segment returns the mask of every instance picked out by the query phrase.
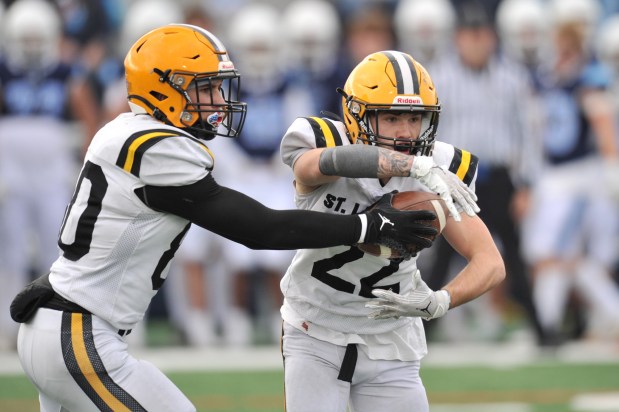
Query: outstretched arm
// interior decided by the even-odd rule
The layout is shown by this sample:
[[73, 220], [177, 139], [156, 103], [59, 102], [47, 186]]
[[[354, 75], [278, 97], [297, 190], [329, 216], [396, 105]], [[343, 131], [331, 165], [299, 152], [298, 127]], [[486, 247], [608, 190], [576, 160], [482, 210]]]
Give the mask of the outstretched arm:
[[[436, 233], [434, 229], [419, 221], [436, 219], [436, 215], [427, 211], [397, 211], [391, 207], [390, 195], [385, 195], [373, 210], [357, 215], [339, 215], [301, 210], [274, 210], [237, 191], [218, 185], [211, 175], [191, 185], [174, 187], [147, 186], [136, 189], [135, 193], [143, 203], [156, 210], [177, 215], [213, 232], [253, 249], [286, 249], [319, 248], [360, 243], [384, 243], [393, 241], [405, 244], [411, 243], [416, 244], [422, 249], [432, 245], [427, 237]], [[383, 224], [386, 219], [390, 224]]]

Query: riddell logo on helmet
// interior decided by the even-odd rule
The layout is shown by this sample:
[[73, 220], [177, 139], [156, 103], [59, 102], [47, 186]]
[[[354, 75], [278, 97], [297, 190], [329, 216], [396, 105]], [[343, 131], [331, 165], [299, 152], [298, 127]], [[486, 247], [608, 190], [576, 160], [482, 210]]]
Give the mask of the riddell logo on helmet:
[[234, 70], [234, 64], [230, 61], [222, 61], [220, 62], [219, 63], [219, 71], [226, 70]]
[[396, 96], [393, 101], [393, 104], [424, 104], [419, 96], [412, 96], [414, 97], [408, 96]]

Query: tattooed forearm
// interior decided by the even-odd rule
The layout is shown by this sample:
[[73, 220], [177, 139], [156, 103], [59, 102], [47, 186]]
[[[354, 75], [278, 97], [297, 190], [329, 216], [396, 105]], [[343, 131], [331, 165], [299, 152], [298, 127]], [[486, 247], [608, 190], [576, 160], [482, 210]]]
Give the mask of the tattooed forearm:
[[328, 148], [322, 151], [319, 160], [319, 169], [322, 174], [326, 176], [337, 176], [357, 178], [387, 178], [397, 176], [409, 176], [410, 171], [414, 157], [406, 154], [374, 146], [362, 145], [350, 145], [340, 147]]
[[379, 148], [378, 169], [377, 173], [379, 178], [398, 176], [409, 176], [410, 170], [412, 166], [414, 157], [406, 154], [382, 148]]

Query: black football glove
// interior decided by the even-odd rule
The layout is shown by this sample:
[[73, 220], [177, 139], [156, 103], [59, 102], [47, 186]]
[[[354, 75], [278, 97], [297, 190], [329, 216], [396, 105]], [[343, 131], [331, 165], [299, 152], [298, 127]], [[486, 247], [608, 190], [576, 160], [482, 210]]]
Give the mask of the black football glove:
[[432, 245], [432, 241], [427, 237], [434, 237], [438, 233], [436, 229], [422, 222], [436, 220], [436, 214], [430, 211], [401, 211], [392, 207], [392, 201], [393, 193], [389, 193], [384, 195], [372, 208], [365, 213], [368, 219], [368, 226], [364, 243], [377, 243], [392, 247], [399, 245], [398, 249], [406, 245], [416, 245], [418, 250], [427, 248]]

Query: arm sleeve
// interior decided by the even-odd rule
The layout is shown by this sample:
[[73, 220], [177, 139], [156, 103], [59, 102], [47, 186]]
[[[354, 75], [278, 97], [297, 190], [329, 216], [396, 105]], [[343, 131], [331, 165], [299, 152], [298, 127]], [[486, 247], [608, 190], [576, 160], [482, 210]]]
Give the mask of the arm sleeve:
[[302, 210], [274, 210], [237, 191], [218, 185], [210, 174], [203, 179], [191, 185], [174, 187], [146, 186], [136, 189], [135, 193], [146, 205], [156, 210], [173, 214], [184, 218], [199, 226], [252, 249], [290, 250], [308, 248], [321, 248], [358, 243], [362, 230], [362, 220], [356, 215], [343, 216]]
[[321, 173], [328, 176], [338, 176], [354, 178], [378, 178], [379, 160], [379, 152], [377, 147], [365, 145], [350, 145], [346, 146], [326, 148], [320, 155], [319, 168]]

